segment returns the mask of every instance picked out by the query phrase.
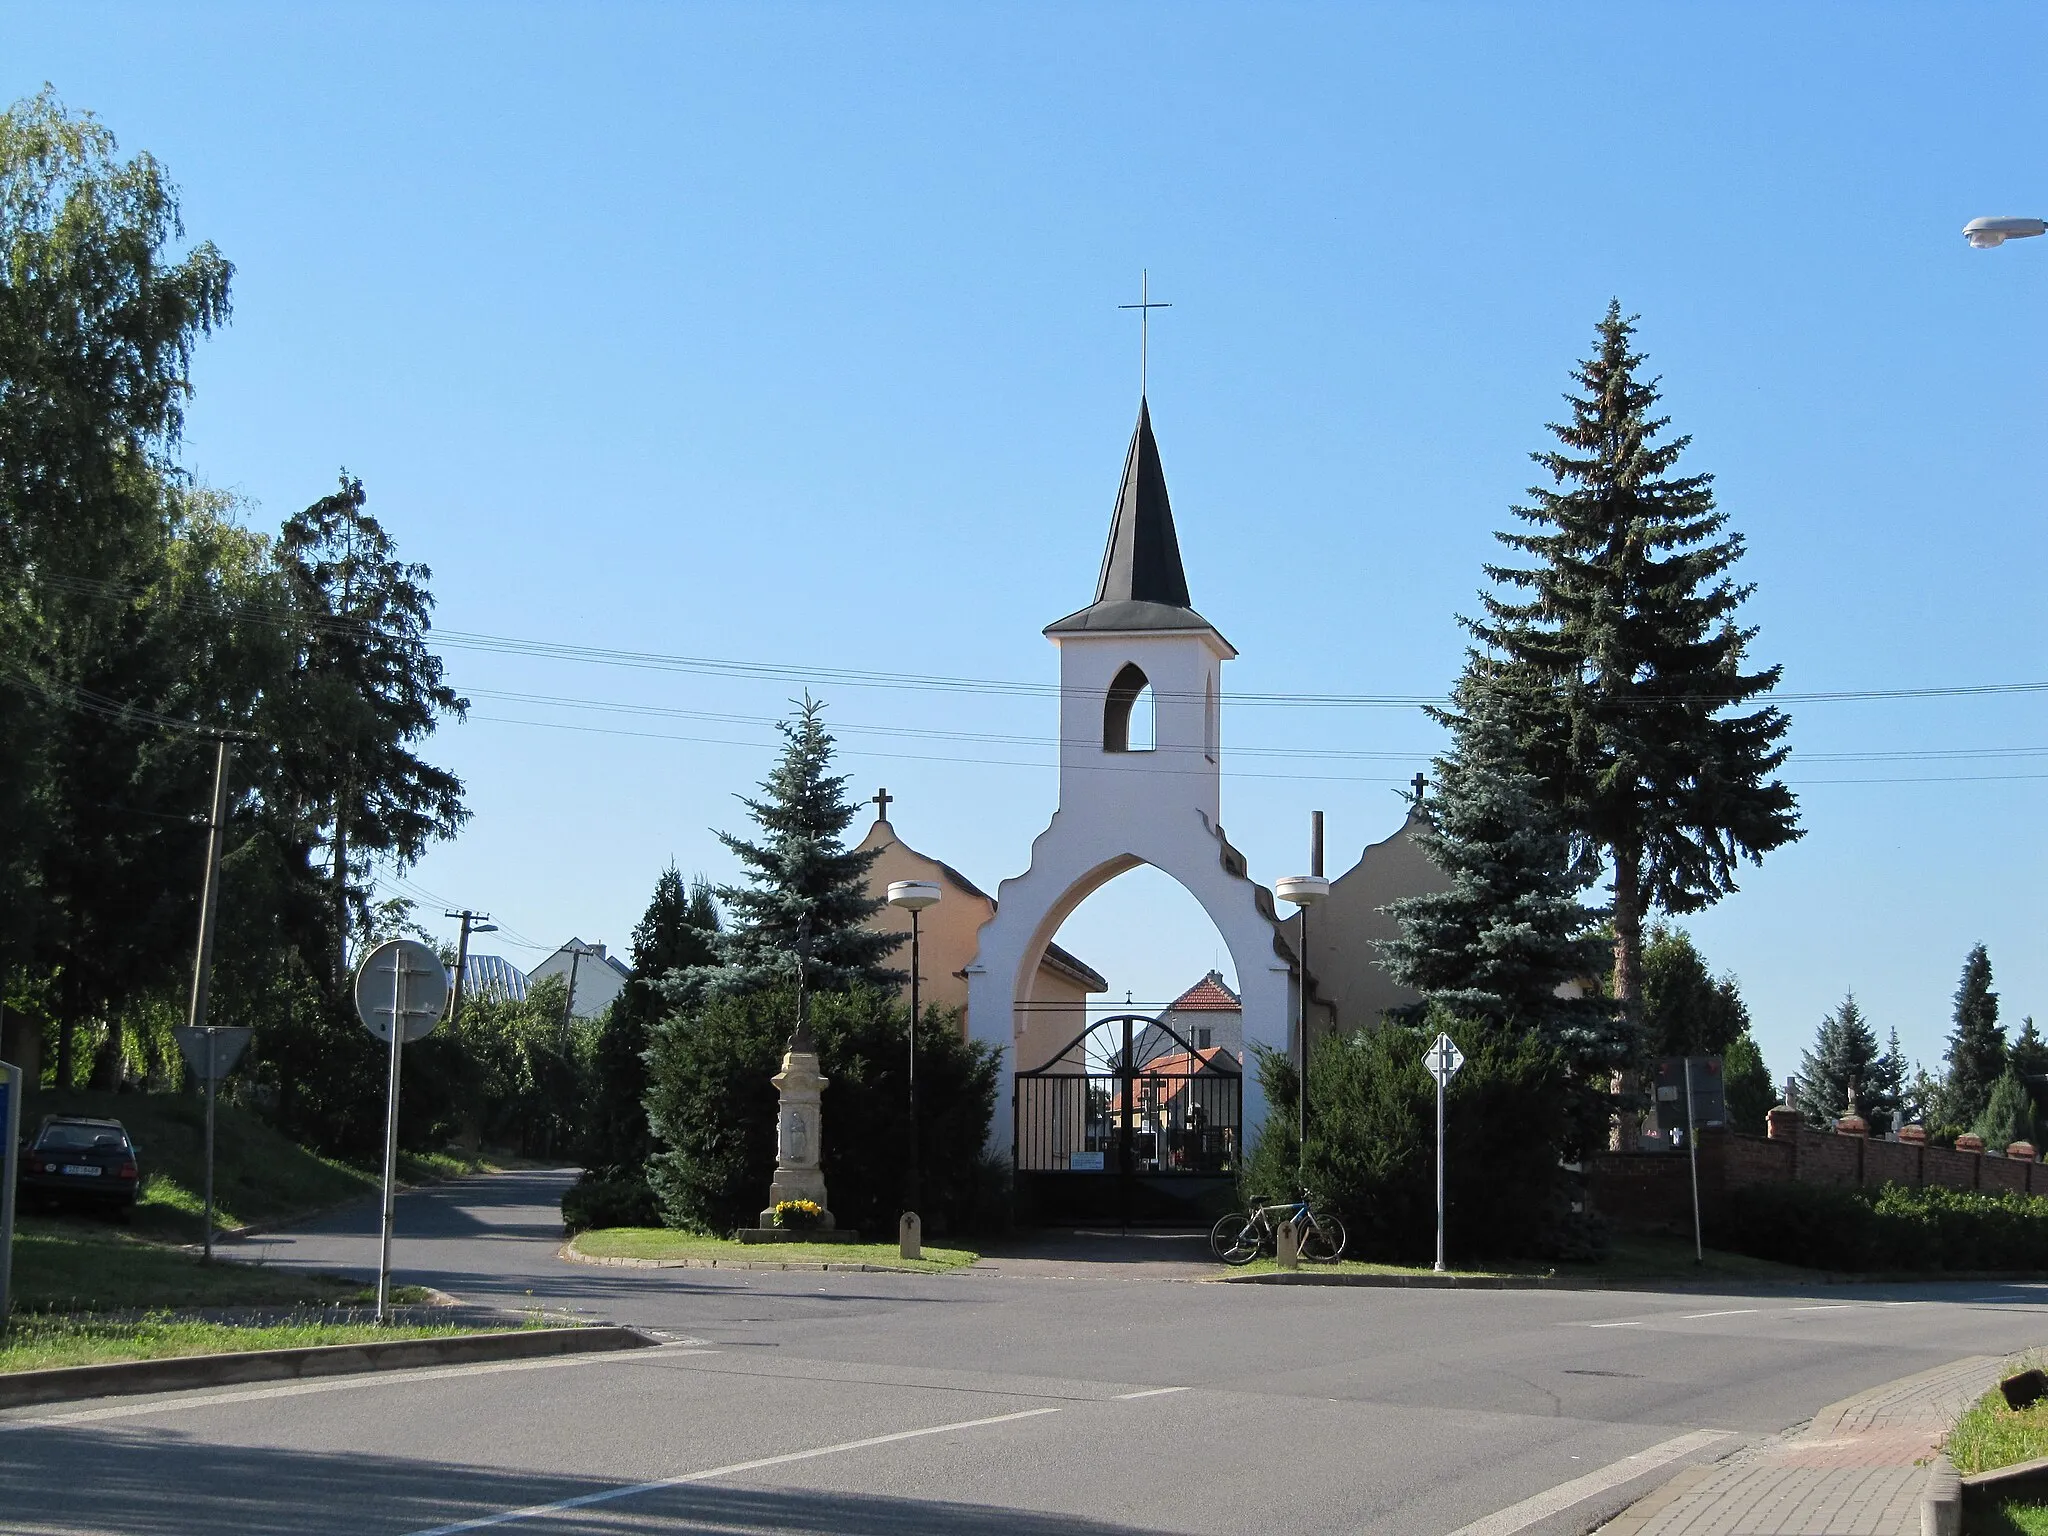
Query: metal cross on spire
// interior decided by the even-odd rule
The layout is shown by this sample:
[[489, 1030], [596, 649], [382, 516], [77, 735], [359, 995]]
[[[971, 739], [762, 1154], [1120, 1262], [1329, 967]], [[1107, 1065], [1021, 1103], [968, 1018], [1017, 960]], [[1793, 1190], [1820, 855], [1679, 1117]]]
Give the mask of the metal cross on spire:
[[899, 797], [892, 796], [884, 786], [878, 791], [877, 795], [871, 798], [871, 802], [878, 806], [878, 819], [882, 821], [888, 821], [888, 806]]
[[1154, 308], [1174, 307], [1170, 302], [1155, 302], [1149, 300], [1149, 271], [1141, 268], [1141, 299], [1139, 303], [1118, 305], [1119, 309], [1140, 311], [1141, 318], [1141, 398], [1145, 396], [1147, 389], [1149, 338], [1149, 311]]

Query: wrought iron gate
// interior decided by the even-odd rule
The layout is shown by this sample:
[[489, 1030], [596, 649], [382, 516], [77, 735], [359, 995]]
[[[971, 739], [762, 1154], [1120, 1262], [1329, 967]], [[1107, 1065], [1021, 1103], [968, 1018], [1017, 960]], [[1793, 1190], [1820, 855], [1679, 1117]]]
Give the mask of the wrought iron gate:
[[1226, 1048], [1194, 1048], [1167, 1025], [1146, 1016], [1131, 1014], [1098, 1020], [1047, 1062], [1016, 1074], [1013, 1107], [1014, 1165], [1020, 1214], [1028, 1221], [1115, 1220], [1123, 1223], [1194, 1220], [1232, 1201], [1241, 1142], [1242, 1068]]

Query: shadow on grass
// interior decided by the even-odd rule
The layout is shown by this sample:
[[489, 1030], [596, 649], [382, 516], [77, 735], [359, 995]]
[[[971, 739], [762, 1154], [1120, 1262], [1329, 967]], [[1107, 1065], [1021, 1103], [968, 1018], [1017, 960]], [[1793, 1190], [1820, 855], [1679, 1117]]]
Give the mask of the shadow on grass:
[[[7, 1488], [6, 1529], [158, 1536], [199, 1531], [260, 1531], [288, 1536], [335, 1532], [411, 1532], [631, 1486], [601, 1480], [354, 1453], [220, 1446], [180, 1434], [53, 1427], [0, 1433], [0, 1487]], [[632, 1493], [506, 1527], [566, 1536], [616, 1536], [623, 1531], [841, 1533], [852, 1536], [1140, 1536], [1140, 1527], [963, 1502], [708, 1484], [694, 1484]]]

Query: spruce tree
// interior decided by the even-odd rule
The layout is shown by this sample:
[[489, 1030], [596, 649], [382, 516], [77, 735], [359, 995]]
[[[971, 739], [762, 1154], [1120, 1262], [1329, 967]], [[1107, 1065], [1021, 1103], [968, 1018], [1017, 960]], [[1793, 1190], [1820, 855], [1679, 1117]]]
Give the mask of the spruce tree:
[[2008, 1050], [2003, 1031], [1998, 1022], [1998, 995], [1991, 990], [1992, 971], [1985, 946], [1979, 943], [1967, 954], [1954, 1004], [1954, 1025], [1947, 1054], [1949, 1066], [1944, 1098], [1945, 1119], [1958, 1124], [1971, 1124], [1985, 1111], [1992, 1087], [2006, 1071]]
[[1599, 913], [1581, 902], [1591, 874], [1573, 865], [1570, 834], [1546, 799], [1514, 733], [1514, 707], [1496, 683], [1468, 676], [1453, 693], [1452, 748], [1435, 761], [1438, 790], [1417, 841], [1450, 881], [1448, 890], [1399, 899], [1387, 909], [1401, 923], [1401, 936], [1382, 947], [1389, 974], [1465, 1018], [1486, 1020], [1513, 1032], [1532, 1032], [1580, 1068], [1615, 1065], [1624, 1046], [1610, 1004], [1588, 987], [1581, 995], [1559, 996], [1559, 988], [1597, 975], [1605, 965]]
[[845, 795], [846, 777], [830, 774], [834, 740], [822, 726], [822, 704], [806, 696], [780, 728], [786, 742], [781, 760], [762, 785], [763, 798], [742, 801], [764, 836], [756, 843], [724, 832], [717, 835], [745, 866], [750, 884], [718, 887], [715, 893], [731, 924], [725, 931], [706, 933], [715, 959], [686, 977], [715, 996], [752, 991], [791, 980], [800, 930], [807, 920], [809, 939], [808, 985], [815, 990], [842, 990], [864, 985], [894, 990], [906, 977], [884, 963], [904, 938], [866, 926], [887, 903], [868, 895], [866, 877], [877, 853], [846, 850], [842, 837], [858, 811]]
[[2033, 1105], [2025, 1084], [2015, 1071], [2007, 1070], [1993, 1085], [1984, 1110], [1971, 1127], [1989, 1148], [2002, 1151], [2017, 1141], [2034, 1142], [2036, 1134]]
[[2021, 1033], [2011, 1042], [2008, 1053], [2009, 1066], [2027, 1086], [2037, 1119], [2048, 1109], [2048, 1044], [2039, 1033], [2032, 1017], [2028, 1015], [2023, 1021]]
[[1846, 1114], [1851, 1082], [1855, 1084], [1858, 1109], [1868, 1117], [1874, 1107], [1870, 1097], [1874, 1070], [1880, 1055], [1877, 1039], [1851, 991], [1840, 1006], [1821, 1021], [1813, 1047], [1803, 1056], [1799, 1077], [1799, 1109], [1812, 1121], [1827, 1126]]
[[1614, 303], [1599, 326], [1596, 353], [1574, 373], [1584, 393], [1568, 396], [1570, 420], [1551, 427], [1562, 447], [1533, 456], [1552, 478], [1515, 511], [1533, 530], [1495, 535], [1533, 563], [1486, 567], [1503, 592], [1482, 594], [1483, 617], [1468, 625], [1486, 648], [1469, 665], [1516, 675], [1531, 712], [1519, 730], [1541, 781], [1578, 838], [1582, 859], [1604, 864], [1613, 879], [1613, 993], [1632, 1021], [1640, 1017], [1644, 916], [1699, 911], [1735, 889], [1735, 868], [1799, 837], [1796, 801], [1775, 774], [1787, 757], [1787, 718], [1773, 706], [1736, 712], [1777, 685], [1781, 669], [1745, 670], [1745, 653], [1756, 631], [1736, 623], [1737, 610], [1752, 588], [1729, 577], [1745, 546], [1714, 504], [1710, 475], [1673, 473], [1689, 438], [1665, 438], [1657, 381], [1639, 376], [1644, 357], [1632, 350], [1634, 322]]
[[1873, 1066], [1870, 1097], [1866, 1102], [1887, 1117], [1895, 1113], [1903, 1119], [1910, 1082], [1909, 1066], [1904, 1056], [1896, 1027], [1890, 1030], [1886, 1049]]
[[707, 935], [716, 932], [721, 924], [708, 882], [700, 877], [686, 884], [673, 863], [659, 877], [650, 904], [633, 934], [632, 957], [633, 976], [611, 1007], [596, 1052], [597, 1099], [587, 1125], [584, 1155], [587, 1178], [640, 1181], [655, 1149], [645, 1106], [648, 1084], [646, 1057], [652, 1028], [671, 1006], [661, 983], [674, 972], [711, 963], [713, 956]]

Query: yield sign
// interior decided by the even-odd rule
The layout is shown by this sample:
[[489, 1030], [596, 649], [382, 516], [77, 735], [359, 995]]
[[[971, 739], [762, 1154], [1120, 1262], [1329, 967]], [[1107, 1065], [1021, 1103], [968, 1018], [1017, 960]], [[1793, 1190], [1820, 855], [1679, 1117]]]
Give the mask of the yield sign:
[[1462, 1065], [1464, 1058], [1448, 1035], [1440, 1033], [1425, 1053], [1424, 1064], [1440, 1087], [1446, 1086]]

